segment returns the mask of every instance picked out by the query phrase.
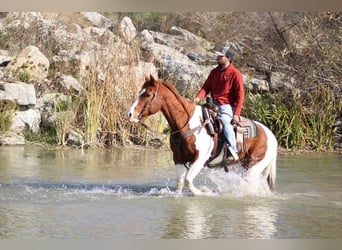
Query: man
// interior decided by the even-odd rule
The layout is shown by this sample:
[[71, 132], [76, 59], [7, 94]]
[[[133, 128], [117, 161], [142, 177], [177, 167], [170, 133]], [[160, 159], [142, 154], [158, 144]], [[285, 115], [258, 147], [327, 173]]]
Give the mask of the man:
[[219, 118], [223, 121], [224, 127], [224, 134], [228, 143], [229, 149], [234, 160], [238, 160], [236, 141], [233, 125], [231, 124], [238, 123], [244, 100], [244, 88], [242, 74], [236, 69], [232, 63], [234, 58], [234, 54], [233, 50], [227, 47], [224, 47], [221, 52], [215, 52], [218, 66], [211, 71], [207, 79], [194, 100], [197, 104], [199, 101], [210, 93], [214, 102], [219, 108]]

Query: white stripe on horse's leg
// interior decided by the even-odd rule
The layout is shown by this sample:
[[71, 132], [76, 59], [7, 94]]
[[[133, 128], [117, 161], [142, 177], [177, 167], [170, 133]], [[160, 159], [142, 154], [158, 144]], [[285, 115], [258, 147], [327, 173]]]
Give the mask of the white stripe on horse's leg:
[[183, 164], [176, 164], [177, 183], [176, 191], [178, 194], [182, 194], [182, 191], [184, 186], [184, 182], [187, 170]]
[[208, 135], [204, 128], [199, 134], [196, 134], [196, 148], [199, 152], [199, 157], [195, 162], [190, 165], [189, 170], [185, 178], [187, 187], [189, 188], [193, 195], [207, 195], [209, 194], [209, 190], [205, 190], [204, 192], [194, 186], [193, 181], [195, 178], [204, 167], [205, 162], [209, 159], [212, 150], [214, 146], [212, 138]]
[[203, 167], [204, 164], [203, 161], [196, 160], [192, 165], [191, 163], [191, 165], [185, 179], [186, 179], [186, 183], [188, 188], [189, 188], [193, 195], [203, 195], [203, 192], [194, 186], [193, 181], [195, 177], [196, 177]]

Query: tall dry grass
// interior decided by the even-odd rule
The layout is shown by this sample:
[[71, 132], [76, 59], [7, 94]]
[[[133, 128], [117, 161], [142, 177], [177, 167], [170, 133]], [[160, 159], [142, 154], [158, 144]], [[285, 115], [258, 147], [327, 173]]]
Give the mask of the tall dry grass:
[[[115, 51], [110, 51], [103, 54], [98, 53], [89, 71], [89, 75], [81, 79], [84, 90], [78, 98], [78, 102], [82, 103], [78, 112], [82, 114], [79, 123], [83, 127], [85, 138], [85, 144], [92, 146], [114, 146], [130, 144], [149, 145], [147, 144], [157, 136], [139, 125], [130, 122], [125, 115], [129, 107], [133, 102], [137, 94], [143, 83], [142, 79], [137, 79], [135, 70], [140, 56], [139, 49], [133, 45], [122, 48], [122, 53], [125, 53], [126, 59], [123, 61], [121, 56]], [[154, 117], [149, 118], [150, 127], [157, 127], [165, 123], [163, 118], [162, 120], [158, 114]]]

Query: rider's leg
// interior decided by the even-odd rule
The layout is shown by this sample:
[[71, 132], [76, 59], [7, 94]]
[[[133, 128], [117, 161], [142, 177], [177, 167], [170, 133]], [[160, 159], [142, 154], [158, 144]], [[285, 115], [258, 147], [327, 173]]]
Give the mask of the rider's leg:
[[219, 108], [219, 117], [223, 122], [224, 126], [223, 131], [226, 138], [230, 147], [229, 149], [231, 152], [231, 153], [235, 160], [239, 159], [238, 158], [237, 154], [237, 150], [235, 134], [233, 126], [232, 127], [231, 122], [233, 115], [233, 110], [232, 106], [227, 104], [228, 105], [220, 105]]

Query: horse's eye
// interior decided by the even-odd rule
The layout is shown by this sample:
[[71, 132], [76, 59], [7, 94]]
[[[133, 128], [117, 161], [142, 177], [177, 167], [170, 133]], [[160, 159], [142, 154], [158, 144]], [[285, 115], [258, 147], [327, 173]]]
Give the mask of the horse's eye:
[[146, 89], [142, 89], [139, 93], [139, 96], [145, 97], [149, 97], [151, 94], [146, 91]]
[[150, 93], [146, 92], [145, 92], [141, 95], [144, 97], [150, 97], [152, 95]]

